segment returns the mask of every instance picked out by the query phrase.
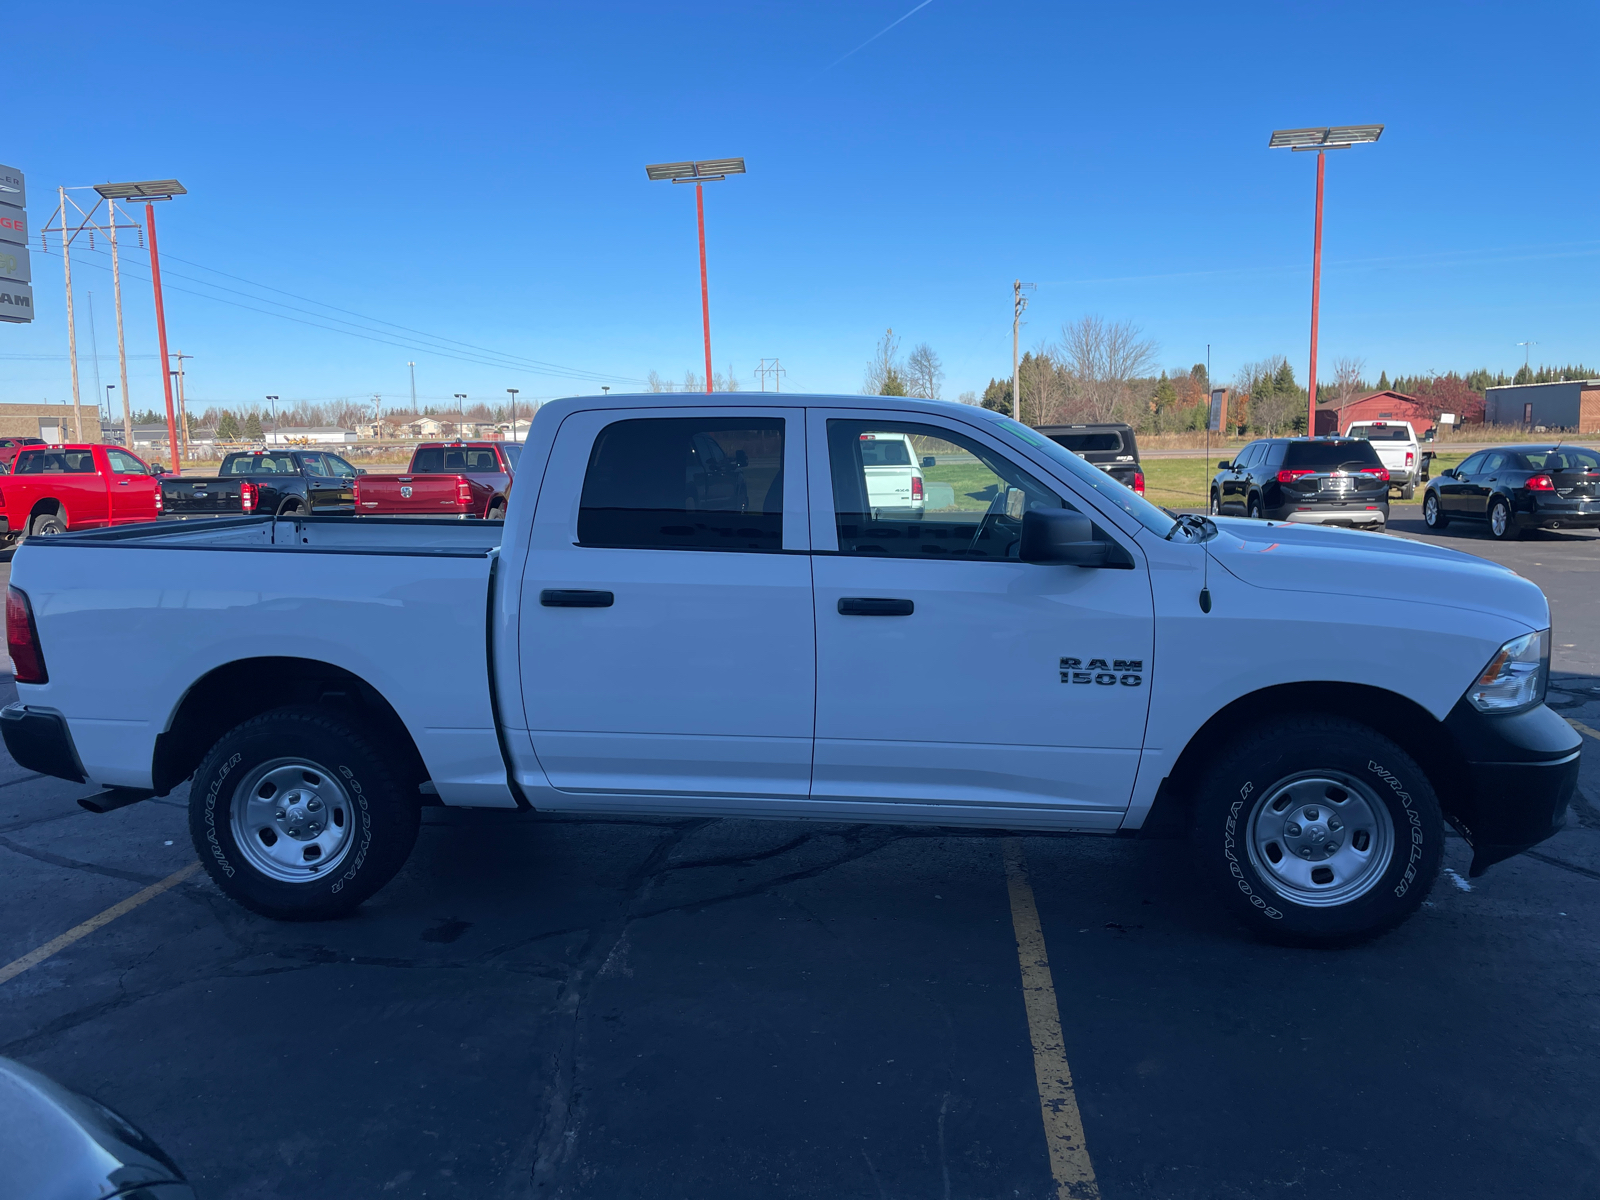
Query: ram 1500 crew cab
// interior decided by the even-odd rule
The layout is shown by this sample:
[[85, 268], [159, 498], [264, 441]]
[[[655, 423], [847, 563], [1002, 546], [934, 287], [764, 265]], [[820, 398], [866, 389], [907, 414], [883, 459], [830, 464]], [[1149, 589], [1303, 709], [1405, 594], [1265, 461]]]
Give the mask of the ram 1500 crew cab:
[[[1385, 930], [1414, 910], [1438, 873], [1447, 819], [1474, 848], [1474, 872], [1549, 837], [1560, 825], [1578, 773], [1578, 737], [1545, 703], [1551, 615], [1540, 589], [1501, 566], [1454, 551], [1366, 534], [1258, 521], [1168, 516], [1081, 458], [1017, 422], [971, 406], [900, 398], [647, 395], [566, 399], [541, 410], [504, 524], [261, 516], [33, 538], [15, 555], [7, 616], [19, 701], [0, 712], [4, 741], [21, 766], [106, 789], [99, 808], [188, 785], [192, 839], [212, 879], [239, 904], [278, 918], [321, 918], [350, 910], [392, 877], [413, 847], [421, 804], [890, 822], [1103, 834], [1188, 835], [1200, 870], [1239, 917], [1271, 937], [1333, 943]], [[952, 504], [916, 512], [876, 506], [864, 446], [898, 432], [933, 459], [964, 464]], [[144, 668], [107, 687], [103, 665], [131, 642], [149, 648]], [[409, 654], [419, 628], [451, 654]], [[1399, 691], [1391, 664], [1416, 664]]]

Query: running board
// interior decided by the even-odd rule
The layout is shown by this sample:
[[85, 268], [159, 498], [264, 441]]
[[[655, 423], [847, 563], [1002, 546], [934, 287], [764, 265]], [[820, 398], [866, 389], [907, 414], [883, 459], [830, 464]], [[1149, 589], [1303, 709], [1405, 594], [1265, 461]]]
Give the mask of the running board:
[[146, 789], [111, 787], [91, 797], [79, 799], [78, 804], [91, 813], [104, 814], [150, 798], [155, 795], [154, 791]]

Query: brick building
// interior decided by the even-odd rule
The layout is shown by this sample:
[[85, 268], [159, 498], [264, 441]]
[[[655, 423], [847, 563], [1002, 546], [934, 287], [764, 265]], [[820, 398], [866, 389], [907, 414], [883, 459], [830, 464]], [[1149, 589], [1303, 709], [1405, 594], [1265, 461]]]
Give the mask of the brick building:
[[[0, 403], [0, 437], [41, 437], [52, 443], [79, 441], [75, 427], [73, 405], [66, 403]], [[94, 403], [81, 405], [82, 441], [94, 443], [104, 440], [98, 410]]]

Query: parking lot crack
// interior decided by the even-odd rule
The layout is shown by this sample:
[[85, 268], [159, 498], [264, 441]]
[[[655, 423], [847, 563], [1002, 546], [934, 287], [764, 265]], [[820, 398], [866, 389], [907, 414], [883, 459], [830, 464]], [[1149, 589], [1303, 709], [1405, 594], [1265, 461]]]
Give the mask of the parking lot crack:
[[52, 865], [148, 886], [159, 881], [163, 876], [125, 871], [69, 858], [22, 845], [8, 838], [0, 836], [0, 846], [15, 853]]

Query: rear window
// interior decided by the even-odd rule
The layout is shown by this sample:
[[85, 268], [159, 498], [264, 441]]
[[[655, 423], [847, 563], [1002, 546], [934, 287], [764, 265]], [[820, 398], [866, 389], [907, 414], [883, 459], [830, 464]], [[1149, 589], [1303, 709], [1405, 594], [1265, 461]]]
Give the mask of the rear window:
[[299, 475], [299, 468], [292, 454], [276, 454], [264, 453], [229, 456], [224, 462], [219, 476], [245, 476], [257, 474]]
[[1367, 441], [1352, 439], [1336, 441], [1292, 442], [1288, 444], [1284, 465], [1288, 469], [1307, 469], [1318, 472], [1335, 470], [1341, 467], [1356, 469], [1368, 466], [1382, 466], [1381, 461], [1372, 446]]
[[477, 448], [435, 447], [417, 451], [410, 470], [412, 474], [473, 472], [480, 473], [495, 473], [501, 470], [494, 449]]
[[1075, 453], [1098, 452], [1117, 452], [1123, 450], [1123, 439], [1118, 431], [1098, 431], [1096, 432], [1049, 434], [1052, 441]]
[[910, 466], [911, 460], [905, 439], [899, 436], [890, 437], [869, 433], [859, 435], [862, 463], [864, 467], [887, 467]]
[[1356, 426], [1351, 429], [1348, 436], [1355, 439], [1378, 441], [1393, 441], [1408, 442], [1412, 440], [1412, 433], [1404, 426]]
[[1553, 449], [1526, 452], [1516, 456], [1522, 469], [1549, 472], [1572, 471], [1600, 471], [1600, 457], [1594, 450], [1578, 447], [1558, 447]]
[[91, 474], [96, 473], [92, 451], [74, 451], [56, 450], [52, 451], [29, 451], [17, 457], [15, 474]]

